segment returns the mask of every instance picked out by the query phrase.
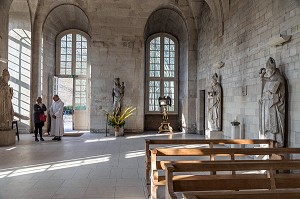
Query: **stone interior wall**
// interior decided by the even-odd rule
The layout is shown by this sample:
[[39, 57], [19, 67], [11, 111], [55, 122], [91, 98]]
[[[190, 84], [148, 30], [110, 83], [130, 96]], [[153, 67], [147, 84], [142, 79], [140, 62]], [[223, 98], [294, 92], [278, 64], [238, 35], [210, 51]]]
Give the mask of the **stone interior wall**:
[[[259, 138], [259, 117], [258, 102], [260, 95], [261, 87], [258, 73], [260, 69], [264, 67], [267, 60], [270, 56], [274, 58], [278, 67], [283, 73], [287, 80], [288, 88], [288, 108], [287, 112], [288, 122], [289, 146], [300, 146], [299, 118], [300, 114], [300, 87], [296, 84], [300, 83], [299, 76], [300, 58], [299, 60], [300, 48], [300, 1], [290, 0], [283, 1], [277, 0], [236, 0], [230, 2], [229, 15], [224, 22], [224, 33], [222, 37], [213, 37], [210, 33], [213, 20], [207, 5], [198, 21], [199, 33], [198, 37], [199, 41], [198, 50], [198, 90], [208, 87], [209, 82], [209, 78], [216, 71], [220, 77], [223, 90], [223, 130], [226, 137], [230, 137], [231, 127], [230, 123], [236, 117], [241, 123], [242, 134], [244, 138]], [[280, 34], [292, 35], [291, 41], [279, 47], [271, 47], [268, 45], [269, 39]], [[219, 61], [225, 62], [225, 66], [220, 69], [214, 68], [213, 64]], [[247, 88], [247, 95], [242, 95], [242, 88]]]
[[[113, 86], [113, 81], [115, 77], [120, 77], [120, 80], [125, 82], [125, 91], [124, 104], [128, 105], [132, 105], [137, 108], [133, 116], [129, 118], [124, 131], [139, 132], [144, 131], [144, 119], [145, 59], [145, 41], [144, 34], [147, 21], [152, 12], [167, 5], [169, 6], [173, 1], [164, 0], [160, 1], [145, 1], [141, 2], [137, 1], [111, 1], [107, 2], [99, 1], [88, 4], [87, 11], [90, 20], [92, 32], [91, 57], [91, 130], [103, 132], [105, 128], [106, 119], [103, 111], [110, 111], [112, 106], [112, 98], [111, 94]], [[177, 5], [180, 9], [185, 8], [184, 12], [189, 12], [187, 8], [189, 7], [187, 1], [183, 1]], [[168, 31], [174, 29], [172, 21], [165, 27]], [[179, 19], [173, 19], [176, 24]]]

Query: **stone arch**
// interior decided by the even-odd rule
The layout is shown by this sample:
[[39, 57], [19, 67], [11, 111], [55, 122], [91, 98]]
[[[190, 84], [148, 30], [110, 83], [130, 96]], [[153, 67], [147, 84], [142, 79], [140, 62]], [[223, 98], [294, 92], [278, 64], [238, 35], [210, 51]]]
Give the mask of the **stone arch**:
[[[90, 35], [91, 35], [91, 30], [90, 21], [88, 16], [86, 13], [79, 5], [70, 3], [64, 3], [55, 6], [51, 9], [45, 17], [45, 19], [42, 26], [43, 31], [45, 27], [50, 26], [54, 26], [56, 25], [52, 23], [57, 21], [60, 26], [56, 26], [58, 34], [63, 31], [69, 29], [77, 29], [82, 31]], [[56, 19], [54, 18], [58, 19], [54, 21], [53, 18]], [[64, 12], [60, 11], [64, 10]]]
[[[42, 26], [43, 38], [43, 53], [51, 56], [43, 56], [43, 61], [45, 70], [44, 71], [44, 75], [48, 74], [48, 77], [53, 77], [55, 74], [55, 54], [56, 44], [55, 46], [57, 36], [61, 33], [67, 30], [75, 29], [83, 32], [87, 34], [90, 39], [91, 32], [91, 28], [89, 19], [87, 15], [84, 11], [79, 5], [70, 3], [65, 3], [63, 4], [55, 5], [49, 12], [45, 17], [44, 22]], [[43, 89], [47, 91], [47, 92], [48, 96], [44, 96], [45, 100], [47, 98], [49, 102], [48, 105], [50, 105], [52, 93], [52, 89], [53, 83], [52, 78], [46, 78], [45, 81], [47, 81]]]
[[[84, 15], [87, 20], [89, 25], [90, 24], [89, 19], [86, 13], [83, 8], [84, 8], [85, 3], [81, 1], [71, 0], [66, 3], [65, 1], [47, 1], [42, 3], [39, 0], [36, 7], [35, 17], [33, 21], [32, 40], [36, 41], [32, 44], [32, 62], [31, 67], [33, 72], [31, 76], [37, 76], [37, 69], [40, 69], [41, 57], [41, 47], [43, 44], [49, 44], [49, 49], [46, 50], [52, 51], [51, 54], [48, 54], [47, 60], [43, 60], [44, 65], [45, 69], [47, 69], [52, 73], [46, 73], [48, 70], [44, 70], [47, 75], [44, 81], [48, 81], [48, 77], [54, 74], [54, 65], [55, 45], [55, 40], [53, 40], [52, 34], [48, 34], [49, 37], [47, 37], [42, 33], [48, 18], [52, 11], [59, 7], [64, 5], [67, 6], [71, 6], [76, 7], [77, 10], [80, 10], [80, 14], [81, 12], [83, 17]], [[48, 95], [44, 100], [49, 107], [51, 100], [51, 93], [46, 92], [49, 91], [50, 86], [46, 87], [47, 83], [52, 84], [51, 80], [48, 82], [44, 82], [43, 89], [44, 93], [48, 93]], [[31, 89], [31, 96], [37, 96], [39, 92], [39, 86], [37, 82], [32, 82]], [[84, 31], [90, 34], [91, 30], [90, 25], [88, 26], [88, 31]], [[31, 104], [35, 103], [35, 98], [31, 98]], [[31, 122], [31, 131], [33, 128], [33, 122]], [[52, 33], [58, 34], [57, 33], [54, 28], [54, 30]], [[52, 57], [48, 55], [53, 55]]]
[[[182, 12], [176, 7], [172, 5], [162, 5], [151, 13], [149, 17], [145, 26], [144, 33], [144, 41], [146, 42], [147, 38], [153, 34], [162, 32], [167, 33], [177, 38], [179, 45], [179, 63], [178, 67], [179, 71], [178, 79], [179, 83], [178, 94], [178, 116], [175, 120], [177, 121], [177, 125], [182, 125], [179, 121], [187, 120], [188, 116], [188, 108], [187, 104], [184, 100], [188, 94], [188, 66], [189, 36], [187, 22], [183, 16]], [[184, 117], [185, 119], [181, 118]]]
[[224, 33], [224, 10], [227, 14], [225, 15], [228, 15], [229, 9], [229, 0], [206, 0], [198, 1], [188, 0], [190, 5], [190, 7], [193, 11], [194, 16], [195, 18], [199, 17], [199, 12], [200, 14], [202, 4], [205, 2], [209, 7], [213, 17], [214, 22], [214, 35], [217, 36], [222, 36]]

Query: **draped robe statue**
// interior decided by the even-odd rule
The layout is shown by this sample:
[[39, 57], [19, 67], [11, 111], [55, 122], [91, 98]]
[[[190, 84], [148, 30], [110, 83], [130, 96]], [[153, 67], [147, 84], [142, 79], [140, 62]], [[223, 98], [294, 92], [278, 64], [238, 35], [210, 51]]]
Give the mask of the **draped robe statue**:
[[260, 106], [259, 111], [260, 109], [260, 132], [265, 138], [272, 139], [277, 141], [278, 147], [284, 147], [285, 119], [286, 96], [285, 92], [286, 88], [285, 87], [285, 79], [277, 67], [276, 69], [276, 64], [274, 59], [270, 57], [266, 64], [266, 68], [262, 68], [260, 71], [260, 76], [262, 83], [262, 89], [261, 98], [259, 101]]
[[212, 77], [210, 88], [208, 90], [208, 127], [211, 131], [215, 130], [216, 131], [221, 131], [221, 125], [222, 101], [222, 90], [221, 86], [218, 81], [218, 75], [215, 73]]
[[8, 84], [10, 77], [10, 75], [7, 69], [5, 69], [2, 71], [2, 75], [0, 78], [0, 130], [11, 130], [11, 129], [13, 118], [14, 113], [12, 103], [13, 90]]
[[123, 81], [121, 86], [120, 82], [120, 78], [115, 78], [115, 82], [114, 87], [112, 91], [113, 101], [113, 111], [117, 114], [115, 115], [120, 115], [121, 111], [122, 111], [123, 103], [124, 92], [125, 88], [124, 83]]

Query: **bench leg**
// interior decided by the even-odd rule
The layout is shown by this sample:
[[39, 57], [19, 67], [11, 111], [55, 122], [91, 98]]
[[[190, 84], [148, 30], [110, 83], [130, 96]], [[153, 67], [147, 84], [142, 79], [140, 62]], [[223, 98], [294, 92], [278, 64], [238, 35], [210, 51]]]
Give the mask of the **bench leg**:
[[17, 121], [13, 121], [12, 124], [12, 130], [13, 128], [14, 123], [16, 126], [16, 131], [17, 129], [16, 135], [18, 139], [19, 142], [19, 137], [18, 126], [18, 122]]
[[16, 134], [19, 142], [19, 136], [18, 127], [18, 123], [16, 121], [16, 129], [17, 131]]
[[151, 199], [158, 199], [157, 195], [158, 187], [157, 185], [151, 185]]
[[150, 185], [151, 184], [150, 177], [150, 168], [149, 163], [146, 163], [146, 169], [145, 180], [147, 185]]

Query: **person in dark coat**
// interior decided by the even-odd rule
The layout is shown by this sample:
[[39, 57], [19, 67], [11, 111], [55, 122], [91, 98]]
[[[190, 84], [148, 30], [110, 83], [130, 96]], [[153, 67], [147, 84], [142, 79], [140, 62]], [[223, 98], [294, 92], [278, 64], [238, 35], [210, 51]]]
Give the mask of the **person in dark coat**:
[[44, 111], [48, 110], [47, 109], [45, 105], [45, 104], [42, 103], [42, 98], [40, 97], [38, 97], [36, 101], [36, 105], [35, 103], [33, 107], [34, 109], [34, 115], [35, 131], [35, 141], [37, 141], [38, 143], [39, 139], [38, 140], [37, 135], [39, 132], [41, 142], [42, 141], [44, 141], [43, 137], [42, 136], [42, 127], [44, 126], [44, 122], [46, 121], [41, 121], [41, 116], [39, 115], [44, 115]]

